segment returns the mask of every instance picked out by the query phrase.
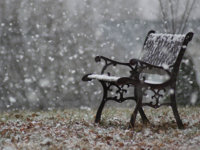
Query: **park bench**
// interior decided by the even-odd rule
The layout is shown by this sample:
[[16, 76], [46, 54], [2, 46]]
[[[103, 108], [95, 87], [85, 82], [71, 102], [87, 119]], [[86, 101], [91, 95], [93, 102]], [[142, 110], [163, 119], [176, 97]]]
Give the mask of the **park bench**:
[[[184, 35], [182, 34], [167, 34], [157, 33], [154, 31], [149, 31], [145, 40], [142, 50], [141, 55], [139, 59], [131, 59], [129, 62], [125, 63], [112, 60], [103, 56], [97, 56], [95, 59], [96, 62], [104, 61], [105, 63], [102, 69], [100, 74], [87, 74], [83, 76], [82, 81], [90, 81], [94, 79], [98, 80], [101, 84], [103, 88], [103, 97], [100, 105], [98, 109], [96, 114], [95, 123], [99, 123], [101, 118], [101, 114], [105, 104], [108, 100], [113, 100], [120, 103], [124, 102], [126, 100], [135, 100], [136, 105], [130, 120], [130, 125], [133, 129], [138, 111], [140, 113], [142, 120], [144, 124], [149, 123], [149, 121], [146, 116], [143, 110], [143, 106], [149, 106], [154, 108], [158, 108], [164, 105], [171, 106], [177, 124], [179, 129], [183, 129], [184, 127], [179, 115], [177, 108], [176, 99], [176, 83], [180, 65], [185, 51], [188, 43], [192, 40], [193, 36], [192, 31]], [[112, 66], [118, 67], [120, 65], [125, 66], [130, 69], [130, 74], [127, 76], [117, 76], [113, 75], [109, 72], [105, 72]], [[153, 94], [150, 102], [143, 102], [143, 98], [147, 91], [151, 91]], [[159, 103], [163, 96], [168, 94], [171, 101]], [[114, 87], [117, 89], [114, 96], [108, 96], [108, 93], [112, 91]], [[130, 87], [135, 87], [131, 89], [133, 94], [127, 97], [126, 94]], [[151, 75], [157, 75], [161, 77], [158, 82], [158, 77], [154, 77], [154, 81]]]

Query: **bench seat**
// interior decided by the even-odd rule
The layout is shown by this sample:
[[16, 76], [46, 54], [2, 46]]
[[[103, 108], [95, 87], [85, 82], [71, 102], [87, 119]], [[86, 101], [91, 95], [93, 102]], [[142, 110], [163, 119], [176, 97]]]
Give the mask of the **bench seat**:
[[[167, 81], [170, 78], [166, 75], [162, 75], [150, 74], [147, 75], [147, 74], [144, 75], [147, 77], [144, 81], [144, 83], [151, 84], [161, 84]], [[115, 76], [111, 76], [104, 74], [91, 74], [86, 77], [89, 79], [95, 79], [103, 81], [112, 82], [116, 82], [122, 77]]]

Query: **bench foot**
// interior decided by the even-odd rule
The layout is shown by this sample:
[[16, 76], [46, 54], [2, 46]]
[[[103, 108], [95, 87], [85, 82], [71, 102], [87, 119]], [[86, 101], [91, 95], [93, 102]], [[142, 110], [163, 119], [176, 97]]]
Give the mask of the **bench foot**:
[[101, 81], [99, 82], [102, 84], [103, 90], [103, 96], [102, 101], [98, 109], [96, 114], [95, 123], [99, 123], [101, 119], [101, 115], [104, 107], [107, 100], [107, 90], [108, 90], [105, 82]]
[[178, 107], [172, 106], [173, 113], [176, 120], [176, 122], [178, 126], [179, 129], [184, 129], [184, 126], [181, 119], [180, 118], [177, 108]]
[[140, 112], [142, 119], [142, 120], [146, 122], [148, 120], [141, 106], [142, 104], [142, 90], [141, 92], [140, 88], [137, 88], [136, 92], [135, 90], [137, 97], [137, 103], [134, 111], [131, 117], [130, 124], [131, 128], [134, 128], [135, 123], [138, 111]]
[[184, 126], [181, 119], [180, 118], [177, 108], [176, 100], [175, 95], [175, 91], [172, 95], [171, 93], [171, 105], [175, 119], [176, 119], [176, 123], [177, 123], [179, 129], [184, 129]]
[[107, 101], [103, 100], [102, 101], [98, 109], [96, 114], [95, 123], [99, 123], [101, 119], [101, 117], [102, 111], [106, 102]]
[[133, 128], [134, 128], [137, 114], [138, 112], [138, 110], [137, 105], [131, 117], [130, 123], [130, 127]]
[[150, 123], [143, 110], [141, 106], [139, 109], [139, 112], [141, 116], [143, 123], [143, 124], [148, 125], [146, 124]]

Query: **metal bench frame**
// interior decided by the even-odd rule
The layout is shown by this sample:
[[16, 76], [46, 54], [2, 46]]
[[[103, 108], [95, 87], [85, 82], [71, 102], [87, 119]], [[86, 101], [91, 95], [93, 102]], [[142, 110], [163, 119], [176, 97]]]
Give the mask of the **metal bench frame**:
[[[130, 68], [130, 77], [121, 77], [115, 81], [109, 81], [98, 79], [101, 84], [103, 88], [103, 97], [100, 105], [98, 109], [96, 114], [95, 123], [99, 123], [101, 118], [102, 111], [107, 101], [112, 100], [121, 103], [127, 100], [136, 100], [136, 105], [130, 120], [130, 127], [134, 128], [136, 117], [138, 112], [140, 113], [142, 120], [144, 124], [149, 123], [149, 121], [146, 116], [143, 110], [142, 106], [149, 106], [154, 108], [158, 108], [164, 105], [171, 106], [175, 118], [179, 129], [183, 129], [184, 126], [181, 120], [177, 109], [176, 98], [176, 83], [177, 77], [179, 70], [180, 65], [188, 43], [192, 40], [193, 36], [193, 32], [190, 32], [185, 35], [180, 36], [184, 37], [180, 44], [178, 40], [180, 46], [179, 51], [173, 63], [167, 68], [156, 63], [158, 57], [157, 54], [160, 53], [159, 46], [155, 49], [159, 52], [153, 54], [155, 54], [154, 59], [150, 61], [152, 56], [148, 56], [147, 58], [143, 57], [143, 58], [139, 60], [135, 59], [131, 59], [128, 63], [124, 63], [112, 60], [103, 56], [97, 56], [95, 59], [96, 62], [104, 61], [105, 63], [101, 71], [101, 74], [105, 74], [106, 69], [110, 66], [114, 66], [121, 65]], [[151, 84], [145, 82], [145, 78], [141, 80], [140, 74], [146, 69], [159, 69], [164, 71], [168, 74], [170, 78], [166, 82], [159, 84]], [[152, 47], [156, 45], [150, 40], [150, 36], [159, 36], [152, 30], [148, 32], [148, 33], [143, 46], [143, 51], [145, 49], [151, 53]], [[170, 93], [170, 102], [161, 104], [160, 105], [159, 101], [164, 95], [160, 93], [161, 91], [165, 92], [167, 87], [171, 88], [174, 91]], [[155, 104], [151, 102], [149, 103], [143, 103], [142, 100], [146, 90], [150, 90], [155, 94], [151, 98], [155, 100]], [[161, 39], [157, 44], [163, 44], [167, 45], [174, 41], [169, 41], [169, 38], [179, 35], [166, 34], [162, 34], [163, 37], [168, 37], [165, 41], [165, 38]], [[134, 86], [134, 95], [127, 97], [124, 96], [127, 91], [124, 87], [126, 86]], [[113, 87], [117, 88], [116, 96], [108, 97], [108, 92], [112, 91]], [[85, 74], [82, 79], [84, 81], [91, 81], [90, 74]], [[166, 50], [172, 50], [173, 46]], [[172, 43], [175, 47], [177, 44]], [[163, 60], [168, 63], [167, 60]], [[148, 43], [150, 45], [148, 48]], [[110, 76], [110, 73], [107, 74]]]

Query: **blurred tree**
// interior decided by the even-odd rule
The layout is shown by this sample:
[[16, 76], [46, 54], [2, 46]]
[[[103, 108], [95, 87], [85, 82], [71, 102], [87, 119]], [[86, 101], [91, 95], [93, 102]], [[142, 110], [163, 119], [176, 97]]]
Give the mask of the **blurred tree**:
[[[196, 2], [198, 1], [195, 0], [158, 0], [159, 2], [160, 11], [161, 17], [163, 23], [162, 26], [164, 30], [166, 33], [181, 34], [185, 33], [190, 22], [190, 18], [191, 14], [195, 7]], [[177, 89], [178, 89], [177, 94], [177, 102], [180, 104], [196, 104], [194, 103], [200, 104], [200, 93], [199, 86], [197, 82], [197, 78], [196, 73], [194, 66], [193, 60], [192, 59], [189, 55], [187, 49], [185, 56], [181, 65], [177, 84], [178, 84]]]
[[[102, 0], [45, 0], [23, 0], [19, 1], [13, 0], [0, 1], [0, 95], [0, 110], [14, 108], [34, 108], [46, 109], [53, 107], [67, 107], [85, 105], [91, 106], [96, 103], [96, 99], [101, 95], [100, 87], [93, 87], [92, 91], [89, 82], [86, 87], [84, 82], [80, 82], [82, 75], [87, 72], [91, 72], [95, 70], [97, 64], [95, 64], [93, 58], [97, 55], [118, 56], [115, 59], [122, 61], [129, 58], [136, 57], [136, 53], [139, 53], [140, 45], [142, 45], [143, 36], [149, 28], [153, 28], [152, 22], [143, 20], [140, 13], [144, 13], [140, 5], [138, 0], [117, 0], [114, 2], [111, 0], [100, 1]], [[142, 6], [145, 3], [141, 2]]]

